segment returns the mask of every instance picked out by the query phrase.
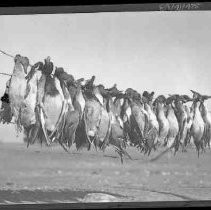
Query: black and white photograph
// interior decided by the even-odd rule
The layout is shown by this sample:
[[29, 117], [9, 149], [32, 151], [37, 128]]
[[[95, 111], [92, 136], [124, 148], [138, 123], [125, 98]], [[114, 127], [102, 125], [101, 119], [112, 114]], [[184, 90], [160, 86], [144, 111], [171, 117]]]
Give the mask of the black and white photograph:
[[89, 203], [174, 201], [202, 201], [211, 199], [211, 81], [211, 10], [185, 10], [183, 11], [123, 11], [59, 13], [55, 14], [14, 14], [0, 15], [0, 184], [0, 205], [27, 204]]

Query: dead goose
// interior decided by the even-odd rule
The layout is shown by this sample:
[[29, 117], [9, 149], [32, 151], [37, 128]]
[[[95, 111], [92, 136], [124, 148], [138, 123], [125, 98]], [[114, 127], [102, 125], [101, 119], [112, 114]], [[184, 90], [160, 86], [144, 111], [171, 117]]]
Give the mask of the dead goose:
[[174, 102], [175, 106], [175, 113], [177, 117], [179, 125], [179, 131], [178, 140], [177, 144], [178, 143], [175, 148], [177, 152], [180, 143], [182, 146], [182, 151], [186, 151], [185, 148], [187, 145], [189, 136], [190, 136], [190, 117], [188, 120], [188, 115], [186, 106], [184, 103], [191, 101], [193, 100], [188, 96], [186, 95], [179, 95], [181, 96], [176, 95]]
[[[56, 68], [54, 75], [54, 76], [58, 78], [60, 82], [60, 85], [62, 89], [64, 97], [67, 103], [67, 109], [65, 113], [64, 114], [63, 120], [63, 124], [61, 127], [61, 131], [62, 129], [61, 135], [56, 138], [61, 138], [62, 142], [64, 142], [69, 148], [74, 142], [75, 144], [76, 130], [77, 129], [79, 122], [80, 118], [80, 114], [81, 114], [79, 110], [75, 109], [69, 90], [70, 88], [69, 84], [74, 82], [74, 77], [73, 79], [72, 75], [66, 73], [63, 68], [59, 67], [61, 68]], [[77, 96], [77, 92], [76, 90], [76, 94]]]
[[111, 125], [109, 139], [109, 144], [113, 146], [121, 157], [121, 161], [123, 164], [123, 156], [126, 156], [130, 158], [131, 159], [130, 155], [126, 152], [126, 138], [125, 134], [124, 129], [118, 118], [118, 115], [116, 111], [116, 108], [113, 101], [111, 96], [113, 95], [114, 96], [115, 94], [108, 93], [107, 104], [107, 110], [110, 117], [110, 123]]
[[148, 125], [149, 123], [148, 132], [151, 132], [149, 131], [154, 130], [154, 138], [151, 139], [152, 142], [151, 143], [155, 150], [155, 146], [158, 142], [159, 125], [157, 118], [153, 110], [153, 106], [152, 104], [154, 93], [154, 92], [149, 93], [146, 91], [144, 91], [142, 95], [142, 102], [143, 100], [145, 110], [147, 111], [149, 120]]
[[145, 110], [142, 102], [141, 101], [141, 96], [138, 92], [133, 90], [130, 88], [128, 88], [125, 92], [125, 96], [127, 99], [127, 103], [128, 103], [130, 107], [131, 108], [126, 110], [130, 112], [131, 109], [130, 122], [130, 129], [129, 127], [130, 133], [130, 138], [133, 144], [138, 147], [142, 151], [149, 154], [151, 152], [151, 148], [149, 148], [147, 142], [145, 138], [145, 134], [148, 127], [148, 114]]
[[200, 103], [199, 99], [196, 97], [192, 97], [194, 98], [193, 101], [191, 109], [193, 110], [193, 120], [191, 128], [191, 135], [193, 138], [194, 144], [195, 144], [198, 155], [199, 157], [199, 154], [200, 150], [204, 151], [204, 146], [203, 137], [202, 139], [204, 132], [205, 128], [205, 124], [202, 117], [199, 109]]
[[[164, 96], [161, 96], [161, 101], [165, 101], [167, 110], [166, 115], [167, 121], [168, 119], [169, 128], [166, 140], [167, 145], [167, 149], [166, 149], [159, 154], [155, 157], [150, 160], [152, 162], [157, 160], [172, 149], [174, 149], [174, 153], [178, 150], [179, 140], [179, 125], [178, 118], [180, 115], [179, 116], [177, 110], [175, 107], [175, 100], [180, 96], [176, 94], [174, 95], [170, 95], [166, 100]], [[181, 100], [183, 99], [181, 98], [180, 98]], [[155, 100], [154, 104], [156, 102]], [[163, 117], [163, 112], [162, 115]]]
[[[129, 156], [124, 149], [125, 148], [124, 139], [125, 141], [124, 131], [122, 125], [119, 120], [119, 116], [117, 112], [117, 110], [112, 98], [115, 97], [120, 94], [120, 90], [119, 92], [114, 84], [113, 88], [105, 89], [103, 85], [102, 85], [95, 86], [99, 92], [98, 91], [98, 96], [103, 97], [103, 106], [101, 106], [101, 112], [100, 121], [95, 141], [94, 142], [96, 147], [98, 147], [102, 150], [104, 151], [107, 146], [111, 145], [116, 148], [116, 150], [119, 154], [121, 158], [121, 161], [123, 161], [122, 156], [123, 158], [123, 154]], [[99, 101], [102, 101], [102, 99], [98, 97]]]
[[53, 70], [53, 65], [51, 61], [49, 56], [46, 60], [45, 58], [45, 63], [42, 70], [42, 76], [38, 84], [38, 90], [37, 105], [38, 113], [44, 135], [48, 144], [48, 145], [55, 140], [58, 140], [62, 147], [67, 151], [64, 144], [61, 142], [59, 137], [62, 133], [62, 131], [61, 127], [63, 123], [64, 116], [67, 111], [68, 107], [68, 100], [65, 99], [65, 96], [61, 87], [59, 79], [55, 76], [52, 76], [51, 74]]
[[118, 90], [116, 84], [114, 84], [112, 88], [108, 89], [106, 89], [108, 97], [112, 99], [112, 103], [113, 113], [114, 113], [117, 120], [122, 128], [124, 127], [123, 123], [123, 119], [121, 117], [121, 107], [123, 103], [123, 101], [122, 101], [124, 96], [123, 92]]
[[[29, 73], [26, 78], [27, 79], [27, 83], [26, 94], [25, 94], [21, 109], [21, 124], [23, 125], [24, 129], [24, 141], [27, 141], [27, 146], [28, 148], [29, 144], [33, 144], [38, 137], [38, 134], [40, 134], [40, 122], [38, 117], [38, 113], [36, 111], [37, 99], [38, 89], [37, 85], [42, 75], [42, 71], [41, 73], [39, 62], [33, 66], [32, 67]], [[42, 139], [40, 135], [39, 137]]]
[[206, 104], [203, 102], [201, 102], [199, 109], [201, 113], [201, 115], [203, 119], [205, 124], [205, 128], [203, 138], [205, 142], [205, 148], [208, 145], [210, 149], [211, 133], [211, 115], [207, 108]]
[[193, 121], [193, 112], [190, 107], [189, 108], [186, 104], [184, 107], [187, 115], [187, 133], [185, 141], [187, 145], [190, 144], [191, 144], [191, 128]]
[[103, 151], [105, 151], [106, 147], [109, 145], [109, 140], [111, 129], [111, 116], [108, 112], [106, 107], [108, 102], [105, 98], [103, 106], [101, 106], [101, 114], [100, 121], [97, 133], [96, 141], [95, 142], [95, 146]]
[[179, 130], [179, 126], [177, 118], [174, 111], [173, 104], [174, 98], [172, 97], [168, 97], [166, 101], [167, 112], [166, 116], [169, 123], [169, 129], [167, 137], [167, 146], [168, 148], [172, 147], [175, 141], [176, 136], [177, 137]]
[[14, 60], [15, 62], [15, 64], [11, 78], [9, 90], [8, 95], [9, 93], [9, 97], [12, 114], [13, 114], [17, 130], [17, 131], [21, 131], [22, 130], [20, 122], [20, 109], [24, 100], [24, 98], [26, 91], [26, 82], [27, 84], [25, 77], [27, 73], [27, 69], [29, 65], [29, 60], [27, 57], [23, 57], [20, 55], [16, 55]]
[[95, 76], [92, 76], [92, 78], [86, 82], [86, 83], [83, 87], [83, 92], [85, 100], [84, 116], [85, 130], [86, 135], [89, 142], [88, 145], [88, 151], [91, 147], [91, 145], [94, 141], [95, 140], [99, 125], [101, 116], [101, 111], [102, 101], [98, 99], [99, 98], [95, 95], [100, 96], [100, 93], [98, 89], [96, 89], [93, 83], [95, 78]]
[[166, 99], [163, 95], [160, 95], [154, 100], [153, 105], [154, 105], [157, 118], [159, 125], [159, 143], [162, 145], [164, 145], [166, 141], [169, 130], [169, 122], [167, 118], [166, 117], [165, 103]]
[[134, 122], [130, 120], [132, 120], [132, 110], [130, 106], [130, 103], [128, 98], [124, 96], [124, 98], [123, 103], [121, 107], [120, 116], [123, 122], [124, 131], [126, 135], [130, 145], [133, 146], [134, 146], [134, 140], [138, 139], [139, 138], [133, 135], [137, 133], [133, 131], [134, 127], [132, 126], [132, 122]]
[[77, 150], [84, 148], [90, 148], [90, 140], [88, 136], [86, 131], [85, 112], [86, 101], [84, 96], [85, 94], [82, 89], [82, 86], [80, 82], [76, 83], [76, 87], [70, 85], [69, 88], [70, 93], [74, 91], [75, 92], [72, 99], [73, 101], [73, 105], [76, 111], [78, 111], [79, 115], [79, 123], [76, 129], [76, 138], [75, 143]]
[[[166, 138], [165, 144], [163, 145], [167, 145], [167, 148], [155, 157], [150, 160], [151, 161], [155, 161], [157, 160], [165, 154], [173, 149], [174, 149], [174, 153], [178, 150], [177, 145], [178, 147], [179, 137], [179, 125], [178, 120], [176, 116], [175, 108], [173, 105], [173, 103], [179, 95], [170, 95], [166, 100], [165, 97], [161, 95], [158, 99], [162, 102], [165, 102], [166, 106], [166, 119], [167, 119], [168, 123], [166, 129], [169, 126], [168, 132]], [[162, 117], [160, 121], [163, 119], [165, 119], [163, 116], [165, 112], [161, 109], [162, 111]], [[154, 101], [155, 106], [156, 105], [156, 101]], [[161, 125], [164, 124], [163, 122]], [[158, 114], [157, 116], [159, 117]], [[170, 153], [168, 156], [169, 157]], [[165, 123], [165, 120], [164, 121]], [[165, 135], [165, 132], [164, 133]]]
[[111, 129], [111, 117], [107, 110], [108, 108], [108, 91], [105, 90], [104, 86], [100, 84], [100, 85], [94, 87], [94, 91], [93, 92], [94, 94], [101, 106], [100, 107], [100, 114], [99, 119], [100, 119], [98, 127], [94, 141], [94, 145], [97, 151], [98, 148], [103, 151], [105, 151], [105, 149], [109, 144], [109, 140]]
[[[115, 84], [112, 88], [106, 89], [105, 88], [101, 83], [100, 85], [96, 86], [97, 90], [99, 91], [98, 96], [96, 95], [103, 106], [100, 108], [102, 109], [101, 113], [101, 117], [99, 127], [97, 134], [97, 137], [99, 148], [104, 151], [107, 145], [108, 146], [110, 142], [110, 136], [113, 126], [112, 122], [113, 123], [116, 119], [119, 122], [121, 127], [123, 128], [123, 123], [121, 119], [120, 120], [120, 115], [118, 111], [116, 110], [120, 107], [117, 108], [117, 99], [114, 103], [112, 98], [118, 95], [120, 95], [120, 93], [117, 89]], [[98, 97], [101, 96], [102, 98]]]
[[203, 138], [205, 143], [205, 148], [208, 145], [210, 149], [211, 132], [211, 117], [210, 112], [209, 112], [207, 107], [205, 101], [211, 98], [211, 96], [203, 95], [202, 95], [195, 91], [191, 90], [195, 97], [199, 99], [200, 103], [199, 109], [201, 113], [201, 115], [205, 124], [205, 126]]

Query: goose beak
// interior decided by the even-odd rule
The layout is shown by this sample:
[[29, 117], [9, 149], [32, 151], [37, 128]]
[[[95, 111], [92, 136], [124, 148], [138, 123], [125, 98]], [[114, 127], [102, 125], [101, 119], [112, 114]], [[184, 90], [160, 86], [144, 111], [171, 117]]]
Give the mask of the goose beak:
[[80, 83], [84, 82], [84, 78], [81, 78], [75, 81], [78, 83]]
[[187, 95], [182, 95], [181, 97], [183, 101], [184, 99], [184, 102], [188, 102], [193, 100], [193, 98], [191, 98]]
[[193, 90], [189, 90], [193, 93], [195, 93], [201, 95], [199, 93]]
[[201, 100], [202, 102], [211, 98], [211, 96], [203, 95], [201, 98]]
[[195, 100], [192, 98], [191, 98], [187, 100], [186, 98], [185, 103], [188, 102], [193, 102]]
[[27, 76], [27, 67], [24, 67], [24, 71]]
[[193, 90], [189, 90], [193, 93], [199, 93]]
[[198, 96], [200, 96], [202, 95], [197, 92], [192, 90], [190, 90], [192, 93]]
[[202, 96], [196, 92], [192, 90], [189, 90], [193, 93], [193, 98], [195, 99], [200, 97], [198, 96]]

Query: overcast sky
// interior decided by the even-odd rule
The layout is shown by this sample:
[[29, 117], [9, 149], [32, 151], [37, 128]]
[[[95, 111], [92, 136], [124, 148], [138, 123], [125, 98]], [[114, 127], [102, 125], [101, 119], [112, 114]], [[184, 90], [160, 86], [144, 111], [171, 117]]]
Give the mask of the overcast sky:
[[[116, 83], [120, 89], [124, 90], [129, 87], [133, 88], [141, 93], [145, 90], [151, 91], [155, 91], [156, 95], [173, 93], [186, 94], [191, 96], [190, 89], [198, 91], [204, 94], [211, 94], [211, 21], [211, 11], [184, 11], [182, 12], [132, 12], [100, 13], [37, 15], [0, 16], [0, 49], [14, 55], [20, 54], [29, 58], [32, 64], [45, 58], [50, 55], [55, 65], [63, 68], [77, 79], [83, 77], [87, 79], [94, 75], [96, 76], [96, 83], [103, 83], [107, 88]], [[0, 72], [11, 73], [13, 69], [14, 63], [11, 58], [0, 54]], [[0, 94], [2, 95], [4, 91], [6, 82], [8, 78], [0, 75]], [[4, 133], [9, 130], [6, 126], [2, 126], [0, 132]], [[211, 110], [211, 104], [209, 101], [209, 106]]]

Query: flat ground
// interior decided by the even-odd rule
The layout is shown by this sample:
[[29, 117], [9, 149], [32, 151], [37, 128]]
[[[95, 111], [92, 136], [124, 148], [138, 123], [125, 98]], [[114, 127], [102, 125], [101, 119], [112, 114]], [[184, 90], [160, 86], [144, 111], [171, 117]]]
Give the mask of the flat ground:
[[209, 150], [198, 158], [194, 149], [188, 149], [188, 152], [184, 153], [179, 152], [174, 156], [165, 155], [155, 162], [150, 162], [150, 159], [159, 153], [154, 151], [149, 157], [139, 153], [135, 148], [128, 148], [128, 151], [134, 160], [126, 159], [122, 165], [118, 154], [114, 152], [113, 148], [108, 148], [105, 153], [95, 151], [94, 149], [89, 152], [85, 150], [79, 151], [72, 147], [70, 154], [64, 152], [60, 146], [46, 147], [38, 145], [33, 145], [28, 148], [24, 144], [18, 143], [0, 143], [0, 204], [27, 203], [43, 203], [66, 202], [95, 202], [108, 201], [112, 202], [133, 201], [159, 201], [192, 200], [204, 200], [211, 199], [211, 151]]

